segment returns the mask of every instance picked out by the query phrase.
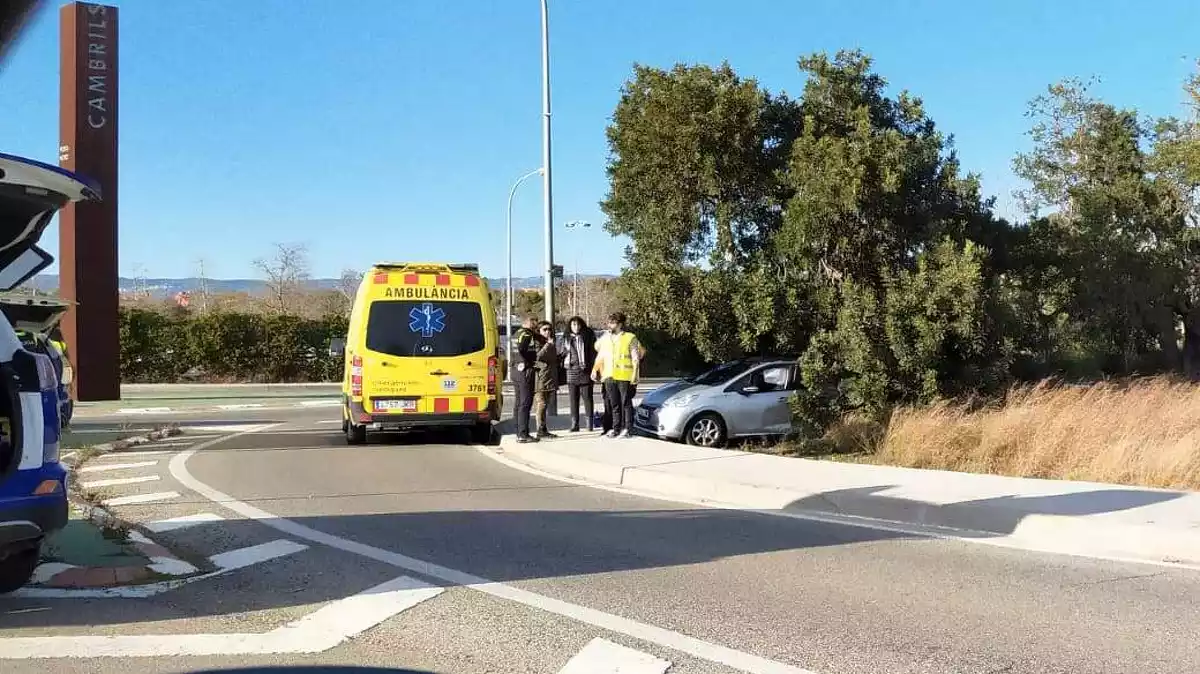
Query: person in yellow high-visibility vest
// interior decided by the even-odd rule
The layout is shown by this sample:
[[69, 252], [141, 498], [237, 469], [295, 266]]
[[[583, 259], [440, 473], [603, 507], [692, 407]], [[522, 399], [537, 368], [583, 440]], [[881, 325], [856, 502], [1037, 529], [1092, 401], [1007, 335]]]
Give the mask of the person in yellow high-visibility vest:
[[612, 429], [603, 435], [609, 437], [632, 436], [634, 415], [633, 402], [640, 373], [640, 363], [645, 353], [635, 334], [626, 330], [626, 315], [621, 312], [615, 312], [608, 317], [608, 332], [596, 342], [597, 357], [592, 372], [593, 379], [601, 382], [605, 390], [606, 414], [612, 413]]

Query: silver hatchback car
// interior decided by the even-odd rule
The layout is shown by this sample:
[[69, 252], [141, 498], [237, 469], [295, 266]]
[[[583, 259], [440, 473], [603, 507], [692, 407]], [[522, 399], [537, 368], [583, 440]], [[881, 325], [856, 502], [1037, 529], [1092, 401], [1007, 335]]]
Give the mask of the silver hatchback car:
[[635, 412], [635, 427], [640, 433], [700, 446], [719, 447], [732, 438], [782, 436], [792, 431], [789, 399], [798, 386], [798, 373], [795, 359], [755, 357], [726, 362], [700, 375], [671, 382], [647, 394]]

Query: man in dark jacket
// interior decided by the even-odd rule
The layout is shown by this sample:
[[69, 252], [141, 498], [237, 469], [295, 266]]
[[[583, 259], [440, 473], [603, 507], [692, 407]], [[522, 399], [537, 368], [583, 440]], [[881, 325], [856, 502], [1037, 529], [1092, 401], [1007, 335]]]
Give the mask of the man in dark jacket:
[[564, 337], [564, 349], [561, 355], [569, 397], [572, 424], [569, 432], [580, 432], [579, 408], [582, 401], [588, 430], [593, 431], [595, 426], [594, 415], [594, 385], [591, 378], [591, 371], [594, 365], [596, 355], [595, 346], [596, 338], [594, 332], [580, 316], [575, 316], [568, 320], [566, 333]]
[[531, 411], [533, 407], [537, 356], [540, 345], [539, 337], [534, 333], [535, 318], [527, 317], [513, 336], [515, 351], [511, 373], [515, 397], [514, 414], [516, 422], [516, 430], [517, 442], [524, 443], [536, 441], [529, 433]]

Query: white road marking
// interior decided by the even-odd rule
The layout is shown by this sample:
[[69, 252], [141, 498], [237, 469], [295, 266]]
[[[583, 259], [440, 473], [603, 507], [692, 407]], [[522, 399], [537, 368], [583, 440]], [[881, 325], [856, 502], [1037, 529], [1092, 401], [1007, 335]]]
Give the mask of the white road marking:
[[162, 478], [157, 475], [144, 476], [127, 478], [117, 478], [91, 481], [89, 482], [81, 482], [80, 486], [84, 488], [95, 488], [133, 484], [145, 483], [159, 480]]
[[[152, 570], [165, 575], [178, 576], [184, 576], [199, 572], [196, 567], [187, 562], [174, 557], [164, 556], [149, 556], [149, 566]], [[156, 544], [150, 539], [136, 531], [128, 531], [127, 538], [132, 542], [145, 544]]]
[[[276, 424], [248, 423], [231, 423], [233, 424], [209, 425], [187, 426], [180, 427], [181, 431], [188, 432], [197, 431], [195, 432], [214, 431], [221, 433], [232, 433], [239, 435], [269, 428]], [[227, 437], [222, 434], [221, 438]]]
[[[282, 539], [253, 548], [259, 548], [252, 554], [246, 554], [240, 549], [209, 557], [209, 561], [217, 567], [215, 571], [204, 574], [143, 585], [90, 589], [59, 589], [26, 587], [6, 596], [47, 599], [118, 598], [144, 598], [157, 595], [185, 585], [224, 575], [251, 565], [268, 561], [309, 549], [306, 545]], [[3, 652], [5, 640], [0, 639], [0, 659], [4, 658]]]
[[314, 423], [320, 424], [339, 424], [343, 421], [339, 419], [333, 419], [331, 420], [319, 420]]
[[671, 665], [671, 662], [596, 636], [568, 662], [557, 674], [664, 674]]
[[242, 404], [226, 404], [218, 405], [217, 408], [221, 410], [229, 410], [252, 409], [265, 407], [265, 404], [259, 403], [246, 403]]
[[72, 435], [81, 434], [107, 434], [127, 432], [138, 433], [136, 432], [148, 433], [154, 431], [154, 427], [113, 429], [109, 428], [77, 428], [73, 427], [67, 432]]
[[285, 539], [279, 539], [270, 542], [238, 549], [221, 553], [212, 556], [208, 559], [219, 568], [226, 569], [240, 568], [302, 550], [306, 550], [307, 546]]
[[[775, 661], [659, 627], [504, 584], [448, 567], [326, 533], [278, 516], [225, 494], [198, 480], [188, 472], [186, 465], [188, 459], [208, 446], [217, 445], [220, 439], [184, 451], [172, 458], [168, 468], [173, 477], [186, 487], [236, 513], [293, 536], [395, 566], [423, 576], [470, 588], [498, 598], [506, 599], [614, 632], [676, 650], [751, 674], [815, 674], [809, 670]], [[252, 430], [237, 435], [250, 434]]]
[[292, 653], [319, 653], [334, 647], [382, 622], [442, 593], [445, 589], [424, 583], [408, 576], [402, 576], [352, 596], [328, 604], [312, 613], [269, 632], [257, 634], [203, 634], [23, 637], [0, 639], [0, 659], [125, 657], [236, 655]]
[[173, 450], [147, 450], [129, 451], [117, 450], [104, 455], [111, 457], [136, 457], [159, 456], [175, 453]]
[[77, 470], [80, 473], [89, 473], [140, 468], [157, 465], [158, 461], [144, 461], [142, 462], [111, 464], [99, 464], [86, 466]]
[[339, 406], [343, 403], [335, 398], [330, 400], [305, 401], [300, 403], [300, 407], [334, 407]]
[[119, 506], [139, 504], [153, 503], [175, 499], [181, 495], [177, 492], [164, 492], [134, 495], [109, 499], [101, 503], [106, 506]]
[[151, 522], [145, 525], [145, 528], [153, 533], [159, 533], [177, 530], [197, 525], [206, 523], [223, 521], [225, 519], [219, 515], [206, 512], [200, 513]]
[[150, 414], [171, 412], [173, 408], [165, 407], [153, 407], [149, 408], [122, 408], [118, 410], [118, 414]]

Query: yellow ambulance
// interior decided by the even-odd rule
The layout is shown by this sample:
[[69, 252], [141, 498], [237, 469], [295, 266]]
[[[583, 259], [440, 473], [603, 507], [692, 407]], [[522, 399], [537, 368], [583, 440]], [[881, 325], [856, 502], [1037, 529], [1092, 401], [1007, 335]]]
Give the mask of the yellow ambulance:
[[492, 421], [499, 421], [502, 404], [503, 359], [496, 317], [487, 283], [474, 264], [412, 263], [379, 263], [364, 275], [355, 297], [345, 341], [335, 339], [330, 354], [344, 358], [342, 422], [348, 444], [365, 444], [368, 432], [391, 432], [434, 427], [468, 427], [475, 442], [486, 443], [492, 436]]

